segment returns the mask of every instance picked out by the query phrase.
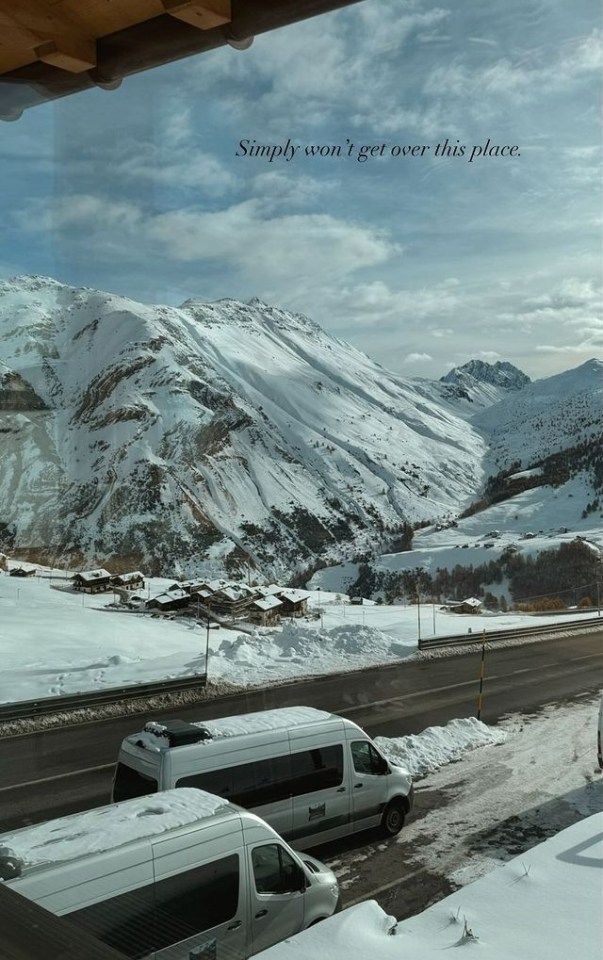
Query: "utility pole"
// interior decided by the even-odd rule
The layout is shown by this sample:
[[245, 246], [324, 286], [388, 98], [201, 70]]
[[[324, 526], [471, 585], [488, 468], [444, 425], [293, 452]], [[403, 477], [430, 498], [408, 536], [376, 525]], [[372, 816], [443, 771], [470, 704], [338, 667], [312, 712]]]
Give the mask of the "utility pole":
[[479, 693], [478, 697], [477, 718], [479, 720], [481, 719], [481, 715], [483, 696], [483, 684], [485, 668], [485, 651], [486, 631], [484, 627], [482, 634], [482, 646], [481, 650], [480, 673]]
[[211, 605], [208, 601], [207, 612], [206, 639], [205, 662], [205, 686], [207, 686], [208, 680], [208, 672], [209, 650], [210, 617]]

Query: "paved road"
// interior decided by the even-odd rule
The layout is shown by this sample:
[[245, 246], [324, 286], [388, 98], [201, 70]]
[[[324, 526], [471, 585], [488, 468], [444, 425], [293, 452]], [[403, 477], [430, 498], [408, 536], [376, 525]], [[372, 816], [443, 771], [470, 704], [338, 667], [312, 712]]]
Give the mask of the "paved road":
[[[451, 718], [475, 715], [480, 657], [479, 650], [469, 654], [402, 663], [344, 675], [322, 677], [145, 715], [141, 717], [123, 717], [0, 740], [0, 831], [105, 803], [109, 796], [113, 763], [123, 736], [141, 727], [143, 719], [175, 717], [194, 720], [302, 703], [339, 713], [357, 722], [372, 735], [397, 736], [419, 732], [427, 726], [446, 723]], [[560, 700], [603, 687], [603, 629], [586, 634], [487, 651], [482, 720], [492, 723], [508, 712], [533, 710], [546, 702]]]

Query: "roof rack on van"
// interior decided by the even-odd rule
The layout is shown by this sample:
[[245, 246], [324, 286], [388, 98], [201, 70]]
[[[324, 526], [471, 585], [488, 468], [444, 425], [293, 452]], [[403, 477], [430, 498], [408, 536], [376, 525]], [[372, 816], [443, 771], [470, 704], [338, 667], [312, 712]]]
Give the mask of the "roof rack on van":
[[200, 741], [212, 739], [210, 732], [202, 726], [194, 725], [185, 721], [177, 720], [169, 720], [164, 723], [160, 723], [153, 721], [147, 722], [144, 727], [144, 732], [150, 733], [159, 738], [163, 738], [167, 739], [169, 747], [173, 747], [200, 742]]

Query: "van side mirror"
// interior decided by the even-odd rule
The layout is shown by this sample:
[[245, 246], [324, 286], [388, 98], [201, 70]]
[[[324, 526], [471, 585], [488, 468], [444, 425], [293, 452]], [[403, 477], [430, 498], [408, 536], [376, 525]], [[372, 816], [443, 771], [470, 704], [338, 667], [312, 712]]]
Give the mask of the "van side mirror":
[[303, 871], [300, 869], [284, 880], [282, 893], [304, 892], [308, 885], [306, 876]]

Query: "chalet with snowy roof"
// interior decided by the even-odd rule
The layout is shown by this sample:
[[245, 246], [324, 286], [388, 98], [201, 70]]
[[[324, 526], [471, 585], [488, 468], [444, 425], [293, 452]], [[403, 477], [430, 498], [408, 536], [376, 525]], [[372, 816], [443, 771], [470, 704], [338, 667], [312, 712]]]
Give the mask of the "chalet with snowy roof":
[[278, 594], [283, 588], [277, 584], [272, 584], [268, 585], [259, 585], [254, 588], [259, 595], [264, 597]]
[[94, 570], [84, 571], [76, 574], [73, 578], [73, 586], [76, 591], [91, 593], [103, 592], [111, 589], [112, 583], [112, 576], [108, 571], [103, 568]]
[[112, 586], [122, 588], [129, 590], [135, 590], [144, 589], [145, 584], [143, 575], [139, 570], [111, 576], [111, 582]]
[[479, 613], [482, 608], [482, 601], [477, 598], [471, 597], [456, 603], [454, 601], [447, 605], [447, 609], [452, 613], [475, 614]]
[[277, 597], [272, 595], [258, 598], [252, 601], [249, 605], [249, 618], [255, 622], [265, 625], [275, 624], [279, 622], [280, 618], [280, 614], [283, 604]]
[[159, 612], [169, 612], [187, 607], [191, 602], [191, 597], [185, 590], [170, 588], [168, 590], [146, 601], [146, 607], [150, 610], [156, 610]]
[[243, 615], [249, 606], [251, 602], [257, 595], [254, 590], [243, 584], [229, 584], [216, 591], [211, 598], [211, 608], [215, 611], [227, 615], [236, 616]]
[[9, 576], [14, 577], [19, 577], [21, 578], [33, 576], [36, 574], [36, 567], [29, 567], [25, 568], [20, 566], [18, 567], [14, 567], [9, 570]]
[[307, 602], [310, 595], [307, 591], [286, 588], [279, 591], [276, 595], [282, 602], [282, 608], [281, 612], [283, 616], [292, 617], [299, 617], [306, 616], [308, 612]]

